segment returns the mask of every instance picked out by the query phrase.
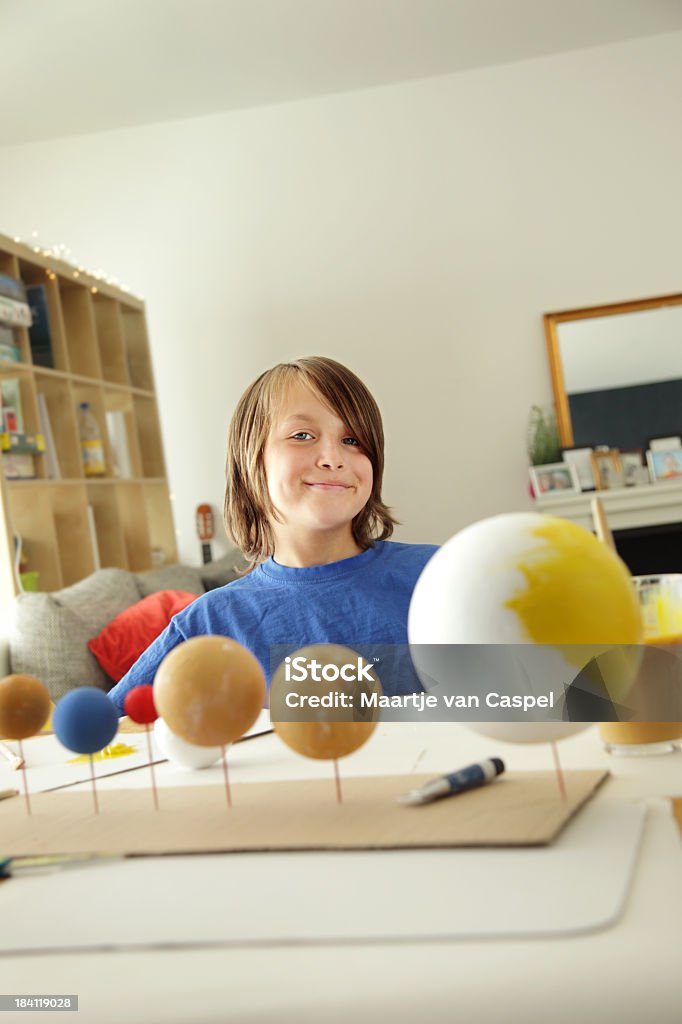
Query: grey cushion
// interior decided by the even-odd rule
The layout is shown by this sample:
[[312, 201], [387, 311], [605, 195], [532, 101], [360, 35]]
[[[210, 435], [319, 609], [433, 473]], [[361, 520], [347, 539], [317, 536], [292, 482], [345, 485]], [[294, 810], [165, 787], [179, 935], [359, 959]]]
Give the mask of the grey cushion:
[[57, 700], [70, 690], [82, 685], [92, 685], [108, 691], [113, 683], [87, 648], [87, 642], [99, 634], [105, 625], [125, 609], [139, 600], [139, 593], [133, 576], [123, 569], [109, 568], [100, 570], [70, 587], [51, 593], [27, 593], [17, 596], [15, 625], [10, 638], [10, 658], [12, 671], [35, 675], [46, 685], [53, 700]]
[[204, 593], [205, 589], [201, 577], [201, 568], [179, 564], [172, 564], [135, 575], [134, 578], [139, 592], [139, 596], [144, 597], [161, 590], [181, 590], [200, 595]]
[[238, 578], [241, 574], [240, 570], [246, 569], [247, 564], [240, 550], [234, 549], [216, 561], [205, 564], [201, 568], [201, 578], [205, 589], [210, 590], [224, 585]]

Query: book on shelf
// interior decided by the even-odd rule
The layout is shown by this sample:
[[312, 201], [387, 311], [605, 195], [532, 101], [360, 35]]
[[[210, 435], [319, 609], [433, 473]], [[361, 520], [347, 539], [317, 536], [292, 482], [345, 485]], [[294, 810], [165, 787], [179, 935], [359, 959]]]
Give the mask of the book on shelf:
[[24, 428], [23, 423], [23, 413], [19, 380], [15, 378], [1, 378], [0, 383], [0, 401], [2, 416], [2, 421], [0, 425], [0, 430], [10, 433], [22, 433]]
[[87, 517], [89, 537], [92, 551], [95, 571], [101, 569], [101, 561], [96, 526], [94, 510], [92, 504], [87, 504]]
[[106, 411], [106, 424], [111, 447], [114, 475], [122, 479], [131, 479], [133, 475], [126, 425], [125, 414], [120, 411]]
[[26, 288], [22, 281], [9, 275], [4, 274], [0, 274], [0, 295], [18, 302], [27, 303], [27, 299]]
[[28, 330], [33, 364], [54, 369], [54, 358], [50, 326], [46, 286], [42, 284], [27, 286], [26, 291], [31, 313], [32, 323]]
[[61, 479], [61, 472], [55, 443], [45, 394], [39, 391], [37, 395], [39, 420], [45, 446], [45, 468], [48, 479]]
[[30, 308], [27, 302], [20, 302], [2, 295], [0, 295], [0, 323], [9, 324], [9, 325], [30, 327], [32, 322]]

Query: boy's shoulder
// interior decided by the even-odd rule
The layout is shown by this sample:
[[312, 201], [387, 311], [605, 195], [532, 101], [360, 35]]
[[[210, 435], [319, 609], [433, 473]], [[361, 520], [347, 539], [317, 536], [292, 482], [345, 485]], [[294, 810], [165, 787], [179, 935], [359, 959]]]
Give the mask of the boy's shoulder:
[[382, 549], [382, 553], [386, 559], [397, 562], [415, 564], [425, 564], [435, 553], [440, 546], [433, 544], [415, 544], [390, 541], [381, 541]]

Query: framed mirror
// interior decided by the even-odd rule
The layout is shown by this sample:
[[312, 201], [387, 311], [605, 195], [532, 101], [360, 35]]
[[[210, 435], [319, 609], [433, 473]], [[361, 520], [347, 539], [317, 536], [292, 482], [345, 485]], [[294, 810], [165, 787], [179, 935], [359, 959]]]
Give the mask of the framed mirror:
[[560, 439], [563, 447], [594, 447], [600, 445], [621, 449], [646, 449], [651, 438], [682, 435], [682, 293], [637, 301], [545, 314], [544, 323]]

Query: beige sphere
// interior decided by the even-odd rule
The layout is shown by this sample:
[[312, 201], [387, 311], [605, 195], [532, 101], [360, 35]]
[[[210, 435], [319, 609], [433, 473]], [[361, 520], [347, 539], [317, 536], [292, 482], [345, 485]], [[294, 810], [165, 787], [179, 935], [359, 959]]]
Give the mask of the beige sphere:
[[168, 654], [160, 664], [154, 680], [154, 698], [157, 711], [173, 733], [190, 744], [209, 747], [226, 745], [238, 739], [253, 725], [264, 704], [266, 687], [263, 671], [256, 657], [234, 640], [223, 636], [207, 635], [185, 641]]
[[[381, 693], [381, 685], [372, 669], [372, 681], [366, 680], [343, 679], [340, 675], [341, 668], [356, 666], [359, 655], [344, 645], [318, 644], [301, 648], [291, 656], [289, 672], [291, 677], [293, 666], [302, 664], [294, 659], [303, 659], [307, 664], [318, 663], [317, 674], [331, 677], [314, 679], [309, 676], [305, 681], [287, 680], [287, 662], [280, 664], [272, 679], [270, 691], [270, 707], [272, 722], [275, 732], [286, 745], [300, 755], [314, 759], [337, 759], [351, 754], [365, 743], [375, 730], [379, 714], [378, 710], [361, 708], [358, 695], [362, 690]], [[286, 704], [286, 696], [293, 693], [300, 697], [314, 696], [327, 703], [319, 706], [291, 710]]]
[[34, 676], [22, 674], [13, 674], [0, 679], [0, 737], [17, 740], [25, 739], [38, 733], [49, 718], [52, 705], [48, 691], [44, 684]]

